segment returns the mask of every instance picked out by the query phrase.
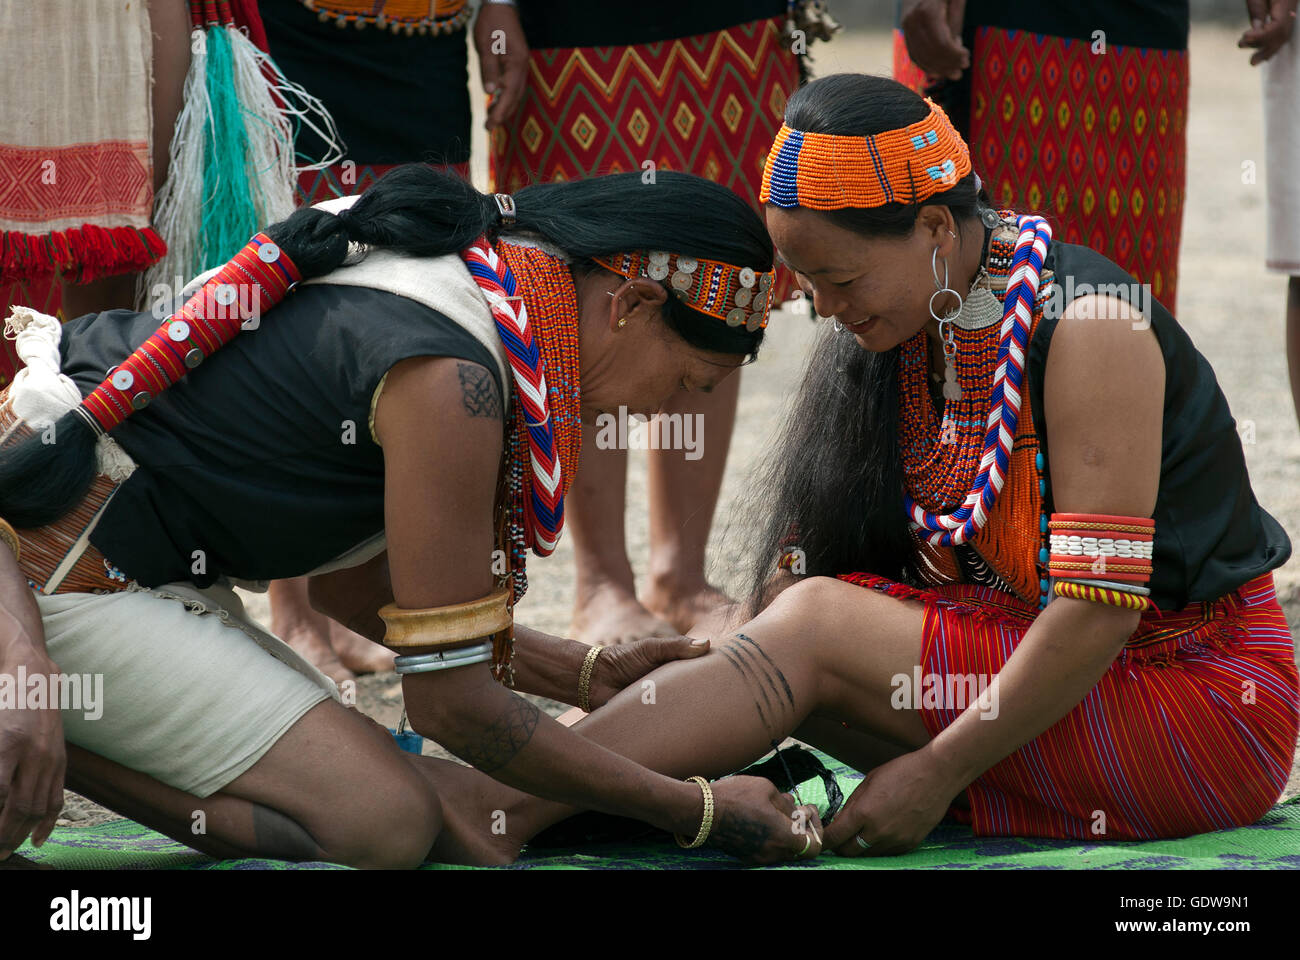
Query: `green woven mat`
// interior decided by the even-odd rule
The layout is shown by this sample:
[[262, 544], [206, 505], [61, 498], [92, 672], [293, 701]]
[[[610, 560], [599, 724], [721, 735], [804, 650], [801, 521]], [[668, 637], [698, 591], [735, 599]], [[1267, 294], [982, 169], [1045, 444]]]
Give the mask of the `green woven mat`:
[[[838, 858], [830, 856], [768, 869], [831, 870], [982, 869], [1300, 869], [1300, 801], [1298, 797], [1277, 806], [1251, 826], [1174, 840], [1092, 843], [1034, 839], [974, 836], [969, 828], [945, 823], [936, 828], [920, 848], [902, 857]], [[39, 851], [26, 844], [18, 851], [29, 859], [59, 869], [182, 869], [223, 870], [250, 869], [335, 869], [335, 865], [323, 863], [296, 864], [262, 859], [216, 861], [132, 821], [118, 821], [87, 828], [58, 828]], [[599, 844], [576, 849], [527, 851], [520, 860], [506, 869], [738, 869], [738, 862], [714, 850], [681, 851], [672, 842], [630, 844]], [[824, 757], [847, 797], [862, 776]], [[477, 869], [430, 864], [422, 869], [444, 870]]]

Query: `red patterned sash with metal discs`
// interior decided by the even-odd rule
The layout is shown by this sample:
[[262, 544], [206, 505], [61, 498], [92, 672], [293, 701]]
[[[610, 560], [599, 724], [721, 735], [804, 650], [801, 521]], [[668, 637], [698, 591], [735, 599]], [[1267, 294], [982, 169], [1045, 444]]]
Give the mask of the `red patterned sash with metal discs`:
[[106, 433], [125, 420], [133, 410], [137, 411], [234, 338], [244, 324], [281, 302], [302, 276], [287, 255], [264, 233], [258, 233], [140, 346], [105, 378], [83, 401], [77, 411], [98, 433]]

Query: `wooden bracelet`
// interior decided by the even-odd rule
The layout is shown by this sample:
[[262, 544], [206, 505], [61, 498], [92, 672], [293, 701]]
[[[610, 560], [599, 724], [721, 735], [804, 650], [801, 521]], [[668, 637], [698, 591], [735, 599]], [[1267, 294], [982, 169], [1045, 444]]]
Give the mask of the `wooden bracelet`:
[[711, 830], [714, 814], [714, 800], [711, 787], [705, 778], [697, 776], [689, 778], [686, 782], [694, 782], [702, 789], [704, 803], [704, 811], [701, 825], [694, 839], [688, 842], [683, 836], [675, 834], [675, 839], [678, 845], [685, 849], [698, 848], [704, 844]]
[[7, 521], [0, 519], [0, 540], [7, 544], [13, 552], [15, 556], [15, 561], [19, 560], [21, 555], [19, 538], [15, 530]]
[[451, 647], [467, 645], [511, 628], [513, 621], [509, 600], [512, 593], [508, 587], [504, 587], [485, 597], [469, 602], [430, 608], [402, 608], [394, 604], [386, 605], [378, 611], [387, 626], [383, 644], [394, 649], [414, 647]]
[[590, 713], [592, 709], [590, 702], [590, 686], [594, 670], [595, 663], [605, 647], [596, 645], [591, 647], [585, 656], [579, 672], [578, 681], [578, 706], [584, 713]]

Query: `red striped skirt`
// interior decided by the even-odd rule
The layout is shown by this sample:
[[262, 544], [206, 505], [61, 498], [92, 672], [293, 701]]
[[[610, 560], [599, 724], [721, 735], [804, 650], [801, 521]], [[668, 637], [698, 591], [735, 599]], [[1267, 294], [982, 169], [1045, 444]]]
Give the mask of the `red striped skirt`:
[[[1146, 612], [1124, 650], [1088, 695], [1056, 724], [981, 775], [967, 790], [970, 812], [952, 811], [978, 834], [1124, 840], [1183, 836], [1253, 823], [1273, 805], [1288, 781], [1300, 726], [1300, 687], [1292, 638], [1270, 574], [1260, 576], [1218, 601], [1192, 604], [1178, 612]], [[1012, 654], [1038, 613], [1037, 606], [991, 588], [960, 584], [919, 590], [868, 574], [850, 574], [839, 579], [924, 603], [921, 672], [929, 677], [994, 677]], [[932, 738], [964, 712], [959, 706], [928, 707], [922, 699], [920, 714]]]

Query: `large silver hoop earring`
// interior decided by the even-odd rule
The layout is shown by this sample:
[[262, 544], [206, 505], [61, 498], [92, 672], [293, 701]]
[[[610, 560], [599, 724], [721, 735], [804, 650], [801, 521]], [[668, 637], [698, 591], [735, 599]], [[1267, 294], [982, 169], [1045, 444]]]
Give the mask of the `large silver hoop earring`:
[[[942, 394], [945, 400], [961, 400], [962, 390], [957, 378], [957, 371], [955, 365], [956, 344], [952, 328], [953, 322], [960, 314], [963, 301], [961, 295], [948, 285], [949, 275], [948, 264], [945, 257], [944, 270], [944, 278], [940, 280], [937, 269], [937, 261], [938, 245], [932, 251], [932, 272], [936, 288], [929, 301], [929, 313], [937, 321], [943, 349], [945, 368]], [[958, 304], [956, 309], [941, 318], [934, 310], [934, 299], [943, 293], [951, 293], [957, 300]]]
[[[944, 264], [944, 277], [940, 280], [937, 269], [937, 260], [938, 248], [937, 244], [932, 253], [932, 273], [936, 289], [929, 300], [929, 311], [932, 318], [941, 324], [952, 321], [960, 312], [964, 300], [957, 291], [949, 286], [949, 271], [946, 257]], [[935, 312], [933, 304], [935, 298], [944, 293], [951, 293], [957, 299], [957, 307], [946, 315], [942, 317]]]

